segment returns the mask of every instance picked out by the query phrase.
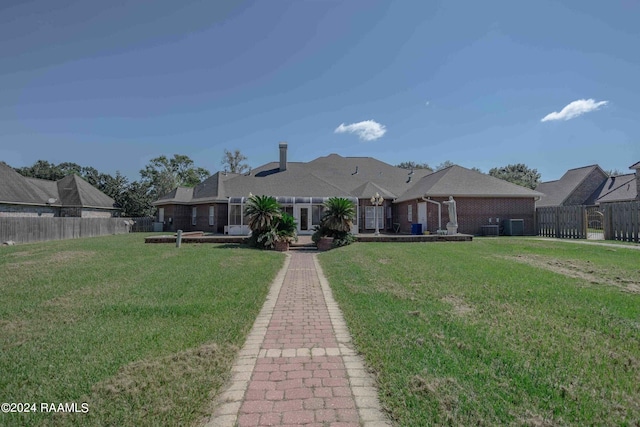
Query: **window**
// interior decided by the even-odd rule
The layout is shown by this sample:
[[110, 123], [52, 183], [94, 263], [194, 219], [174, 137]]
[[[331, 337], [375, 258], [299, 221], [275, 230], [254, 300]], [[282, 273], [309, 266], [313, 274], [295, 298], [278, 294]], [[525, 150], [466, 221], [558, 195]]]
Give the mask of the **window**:
[[312, 225], [319, 225], [321, 220], [324, 209], [324, 206], [320, 205], [313, 205], [312, 208]]
[[209, 206], [209, 225], [212, 226], [214, 225], [214, 217], [215, 219], [214, 212], [214, 206]]
[[192, 210], [192, 225], [194, 225], [194, 227], [197, 223], [197, 207], [193, 207]]
[[242, 223], [242, 205], [236, 204], [229, 206], [229, 225], [241, 225]]
[[286, 205], [282, 207], [282, 211], [285, 213], [289, 214], [289, 215], [293, 216], [293, 206], [291, 205], [288, 206]]
[[[374, 206], [365, 206], [365, 229], [375, 229], [375, 215]], [[384, 226], [384, 206], [377, 206], [377, 212], [378, 228], [383, 230]]]
[[412, 207], [413, 207], [410, 203], [407, 207], [407, 218], [410, 223], [413, 221], [412, 214]]
[[159, 208], [158, 211], [158, 222], [164, 222], [165, 210], [165, 208]]

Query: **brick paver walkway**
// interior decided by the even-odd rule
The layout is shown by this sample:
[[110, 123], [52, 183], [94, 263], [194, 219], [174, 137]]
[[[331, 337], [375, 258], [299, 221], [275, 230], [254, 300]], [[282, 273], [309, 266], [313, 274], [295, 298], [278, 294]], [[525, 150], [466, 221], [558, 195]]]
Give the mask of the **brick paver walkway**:
[[314, 253], [292, 252], [272, 286], [266, 302], [233, 368], [233, 378], [228, 388], [218, 397], [214, 412], [206, 425], [211, 427], [234, 426], [294, 426], [303, 425], [329, 427], [391, 426], [381, 412], [373, 380], [364, 368], [361, 358], [350, 347], [350, 336], [317, 261]]

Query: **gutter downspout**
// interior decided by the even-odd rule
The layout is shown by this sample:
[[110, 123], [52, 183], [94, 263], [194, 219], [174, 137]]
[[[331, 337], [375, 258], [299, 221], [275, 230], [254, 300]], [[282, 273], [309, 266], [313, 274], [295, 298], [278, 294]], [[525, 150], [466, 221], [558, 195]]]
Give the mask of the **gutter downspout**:
[[421, 196], [424, 201], [432, 203], [437, 205], [438, 207], [438, 231], [442, 230], [441, 223], [441, 203], [436, 201], [434, 201], [429, 198], [425, 196]]

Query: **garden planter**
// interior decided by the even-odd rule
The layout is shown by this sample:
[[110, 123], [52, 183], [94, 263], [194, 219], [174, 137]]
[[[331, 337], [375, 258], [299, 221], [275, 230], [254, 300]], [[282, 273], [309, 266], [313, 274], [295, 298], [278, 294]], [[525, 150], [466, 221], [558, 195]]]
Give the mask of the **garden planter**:
[[335, 240], [331, 237], [322, 237], [317, 243], [317, 249], [320, 251], [326, 251], [331, 249], [333, 244], [333, 240]]
[[289, 250], [289, 242], [283, 241], [276, 241], [275, 244], [274, 249], [275, 251], [284, 252]]

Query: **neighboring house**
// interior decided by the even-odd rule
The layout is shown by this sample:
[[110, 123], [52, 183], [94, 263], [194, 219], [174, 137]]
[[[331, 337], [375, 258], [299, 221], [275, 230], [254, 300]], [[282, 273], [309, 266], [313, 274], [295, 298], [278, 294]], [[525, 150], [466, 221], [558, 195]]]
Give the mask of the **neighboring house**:
[[[535, 200], [540, 197], [540, 193], [476, 172], [455, 165], [434, 173], [422, 169], [410, 170], [398, 168], [370, 157], [344, 157], [333, 154], [307, 162], [287, 162], [287, 143], [280, 143], [280, 161], [268, 163], [246, 174], [216, 173], [193, 188], [179, 187], [152, 203], [158, 208], [158, 221], [164, 223], [166, 231], [184, 230], [236, 234], [247, 234], [249, 230], [244, 215], [244, 205], [250, 194], [274, 196], [287, 212], [296, 218], [299, 234], [312, 234], [314, 226], [319, 224], [323, 209], [323, 203], [330, 197], [347, 197], [357, 205], [357, 215], [353, 232], [374, 232], [376, 217], [381, 230], [410, 233], [412, 223], [423, 223], [423, 229], [435, 232], [438, 228], [438, 207], [421, 199], [425, 194], [435, 200], [444, 200], [453, 195], [458, 203], [459, 233], [479, 234], [482, 227], [497, 219], [524, 219], [526, 234], [534, 234], [533, 220]], [[386, 200], [377, 213], [369, 200], [377, 193]], [[442, 206], [442, 227], [445, 228], [448, 217], [446, 207]]]
[[536, 187], [536, 191], [543, 193], [545, 195], [536, 203], [536, 207], [564, 206], [583, 205], [594, 205], [598, 190], [607, 178], [607, 174], [597, 165], [593, 165], [569, 170], [558, 180], [541, 183]]
[[640, 161], [629, 168], [635, 169], [635, 173], [609, 177], [597, 164], [567, 171], [560, 180], [541, 183], [535, 190], [545, 194], [537, 204], [536, 207], [563, 206], [585, 205], [592, 206], [609, 203], [640, 200], [639, 191], [640, 187]]
[[61, 217], [109, 217], [116, 216], [120, 211], [113, 199], [109, 197], [76, 175], [69, 175], [57, 181], [53, 181], [24, 177], [8, 165], [0, 162], [0, 217], [22, 217], [26, 216]]

